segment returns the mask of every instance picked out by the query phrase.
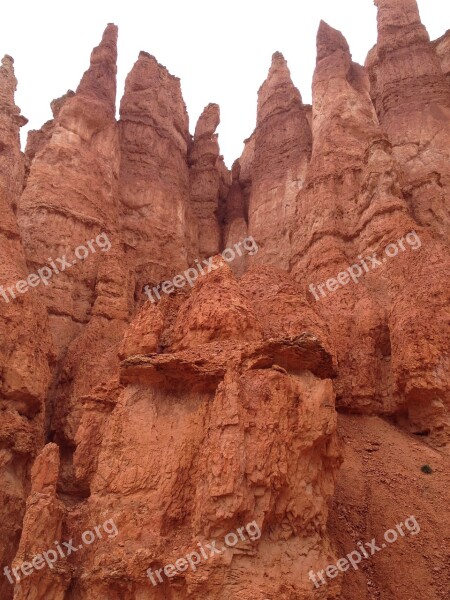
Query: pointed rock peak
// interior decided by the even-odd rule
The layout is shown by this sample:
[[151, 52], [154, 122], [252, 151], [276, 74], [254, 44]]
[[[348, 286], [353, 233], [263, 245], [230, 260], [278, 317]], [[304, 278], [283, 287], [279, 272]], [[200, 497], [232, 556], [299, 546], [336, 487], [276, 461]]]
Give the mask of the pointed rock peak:
[[73, 90], [68, 90], [66, 94], [65, 94], [59, 98], [53, 100], [50, 105], [52, 112], [54, 120], [55, 119], [57, 118], [61, 110], [67, 101], [75, 96], [75, 92], [71, 91]]
[[278, 52], [275, 52], [272, 57], [271, 67], [270, 68], [266, 79], [259, 91], [259, 97], [271, 95], [276, 89], [286, 86], [290, 87], [298, 93], [292, 81], [290, 71], [287, 62], [282, 53]]
[[317, 36], [317, 63], [323, 59], [331, 55], [336, 51], [341, 50], [350, 56], [350, 48], [345, 38], [341, 32], [333, 28], [322, 20], [320, 23]]
[[291, 77], [287, 62], [282, 53], [277, 51], [272, 56], [271, 68], [270, 66], [267, 81], [278, 77], [287, 80], [291, 81]]
[[117, 62], [117, 49], [118, 27], [113, 24], [108, 24], [103, 34], [101, 42], [93, 51], [91, 56], [89, 69], [85, 72], [76, 92], [78, 94], [90, 97], [105, 102], [115, 112], [116, 86]]
[[1, 61], [0, 70], [0, 112], [4, 112], [11, 116], [15, 124], [21, 127], [28, 123], [28, 120], [20, 114], [20, 108], [17, 107], [15, 103], [15, 93], [17, 86], [17, 81], [14, 70], [14, 61], [12, 57], [6, 54]]
[[175, 81], [179, 82], [181, 79], [170, 73], [166, 66], [162, 65], [155, 56], [145, 51], [141, 50], [139, 53], [138, 58], [133, 67], [132, 71], [135, 69], [139, 70], [139, 69], [144, 63], [147, 70], [150, 67], [152, 73], [159, 73], [163, 77], [169, 78]]
[[288, 67], [287, 66], [287, 62], [282, 53], [278, 51], [276, 51], [272, 56], [272, 62], [271, 69], [278, 68], [284, 66]]
[[105, 45], [110, 44], [115, 47], [117, 45], [118, 35], [118, 26], [112, 23], [108, 23], [106, 28], [103, 34], [102, 39], [101, 45]]
[[145, 123], [149, 128], [159, 132], [164, 131], [172, 142], [176, 144], [180, 152], [185, 156], [191, 139], [189, 131], [189, 119], [182, 93], [180, 79], [172, 75], [165, 66], [161, 65], [154, 56], [142, 50], [126, 78], [124, 94], [120, 104], [120, 115], [122, 120], [145, 119]]
[[216, 103], [209, 103], [205, 108], [202, 114], [207, 114], [214, 113], [218, 115], [220, 119], [220, 106]]
[[303, 105], [302, 98], [300, 93], [293, 83], [286, 59], [280, 52], [275, 52], [272, 57], [271, 67], [270, 67], [267, 78], [258, 91], [258, 101], [257, 124], [259, 124], [272, 114], [287, 109], [295, 104]]
[[152, 97], [161, 96], [162, 90], [166, 90], [170, 95], [170, 103], [174, 102], [177, 106], [181, 105], [185, 111], [185, 104], [182, 96], [180, 79], [170, 73], [168, 69], [163, 65], [159, 63], [156, 57], [145, 51], [140, 51], [138, 57], [131, 70], [127, 76], [125, 84], [125, 92], [121, 102], [121, 112], [125, 105], [128, 97], [131, 93], [148, 90]]
[[409, 25], [416, 23], [421, 23], [420, 15], [418, 5], [416, 0], [373, 0], [378, 10], [378, 16], [386, 27], [388, 25], [402, 26]]
[[374, 0], [378, 10], [378, 44], [381, 48], [385, 46], [391, 48], [393, 44], [398, 47], [403, 46], [408, 46], [418, 41], [429, 41], [429, 37], [427, 32], [421, 21], [417, 0]]
[[155, 57], [149, 53], [145, 51], [141, 50], [139, 53], [138, 58], [138, 60], [146, 59], [150, 59], [156, 61]]
[[13, 64], [14, 66], [14, 60], [11, 56], [7, 55], [5, 55], [2, 60], [1, 63], [3, 68], [4, 67], [5, 69], [9, 69], [7, 68], [14, 70]]
[[141, 50], [139, 53], [137, 62], [142, 61], [149, 61], [154, 63], [159, 67], [163, 69], [167, 70], [166, 68], [157, 61], [156, 57], [146, 51]]
[[194, 138], [197, 139], [203, 137], [211, 137], [215, 132], [217, 128], [220, 123], [220, 109], [219, 105], [214, 103], [209, 103], [205, 108], [198, 120], [195, 131]]
[[11, 108], [15, 106], [14, 100], [14, 96], [17, 85], [17, 81], [15, 77], [14, 68], [14, 61], [12, 57], [8, 55], [5, 55], [1, 62], [0, 71], [0, 109], [8, 107]]

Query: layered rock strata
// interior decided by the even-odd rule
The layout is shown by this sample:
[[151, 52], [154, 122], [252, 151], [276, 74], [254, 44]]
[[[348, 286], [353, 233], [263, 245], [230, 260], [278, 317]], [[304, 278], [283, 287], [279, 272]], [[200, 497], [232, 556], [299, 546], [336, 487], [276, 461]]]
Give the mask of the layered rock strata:
[[218, 105], [210, 104], [204, 110], [197, 123], [189, 155], [190, 199], [198, 228], [198, 257], [207, 258], [218, 254], [223, 248], [223, 243], [220, 216], [230, 185], [230, 175], [220, 155], [218, 137], [215, 132], [220, 122], [220, 110]]
[[125, 268], [123, 248], [119, 231], [119, 174], [120, 160], [118, 127], [115, 117], [117, 42], [117, 26], [109, 25], [105, 30], [101, 43], [92, 53], [89, 67], [76, 90], [53, 102], [54, 119], [31, 137], [27, 152], [29, 171], [25, 189], [18, 204], [18, 219], [29, 272], [37, 272], [44, 268], [51, 273], [49, 281], [32, 292], [47, 309], [54, 350], [57, 361], [46, 405], [47, 437], [61, 444], [61, 486], [64, 492], [76, 497], [83, 492], [78, 489], [72, 474], [71, 458], [78, 421], [79, 399], [97, 383], [99, 378], [115, 371], [115, 354], [110, 348], [120, 341], [134, 301], [129, 271]]
[[303, 105], [301, 95], [292, 82], [287, 63], [281, 53], [274, 53], [267, 79], [261, 87], [258, 94], [257, 126], [252, 138], [252, 156], [250, 172], [251, 182], [248, 211], [249, 234], [258, 240], [260, 250], [253, 260], [287, 269], [289, 265], [291, 220], [295, 214], [297, 193], [303, 186], [312, 146], [311, 130], [307, 115], [310, 108]]
[[446, 75], [450, 84], [450, 30], [448, 30], [445, 35], [432, 43], [440, 60], [443, 73]]
[[[222, 226], [223, 248], [232, 248], [237, 244], [248, 237], [248, 220], [245, 195], [240, 178], [241, 172], [241, 165], [239, 161], [235, 161], [232, 168], [231, 175], [231, 184], [224, 204], [220, 213], [220, 219]], [[242, 276], [248, 268], [248, 255], [244, 254], [236, 259], [230, 264], [233, 271], [237, 276]]]
[[[325, 532], [328, 496], [332, 493], [334, 472], [340, 461], [336, 444], [334, 400], [331, 378], [334, 374], [333, 358], [325, 344], [305, 326], [309, 321], [318, 327], [318, 318], [283, 274], [262, 271], [247, 275], [241, 289], [223, 260], [216, 262], [217, 270], [197, 283], [192, 293], [164, 298], [157, 307], [149, 303], [130, 327], [121, 350], [121, 385], [112, 412], [86, 410], [78, 434], [79, 445], [75, 458], [75, 468], [85, 470], [92, 448], [89, 442], [93, 429], [103, 432], [95, 461], [98, 465], [90, 484], [91, 495], [85, 506], [93, 523], [101, 517], [99, 512], [108, 507], [127, 543], [96, 548], [95, 562], [86, 562], [83, 580], [76, 576], [72, 585], [80, 599], [97, 597], [208, 598], [238, 597], [248, 599], [277, 593], [281, 598], [309, 597], [308, 567], [330, 559], [331, 552]], [[202, 565], [156, 585], [145, 574], [150, 567], [152, 573], [213, 539], [222, 541], [229, 532], [254, 521], [262, 536], [257, 540], [248, 538]], [[275, 332], [266, 317], [256, 318], [255, 310], [261, 305], [283, 306], [284, 325]], [[303, 318], [298, 316], [293, 303], [304, 306]], [[144, 421], [146, 425], [137, 438], [132, 432]], [[226, 299], [218, 313], [217, 294]], [[285, 574], [281, 583], [278, 573], [280, 568]], [[261, 296], [261, 282], [268, 284]], [[149, 354], [133, 354], [146, 349]]]
[[[292, 274], [307, 285], [308, 280], [314, 284], [312, 291], [324, 318], [330, 323], [337, 346], [340, 374], [337, 388], [340, 406], [350, 409], [396, 415], [407, 414], [414, 431], [433, 431], [439, 439], [444, 428], [448, 431], [449, 380], [447, 374], [448, 344], [447, 310], [449, 303], [448, 290], [440, 285], [448, 275], [450, 263], [447, 248], [415, 221], [402, 188], [402, 179], [395, 151], [379, 124], [369, 93], [369, 80], [363, 68], [352, 62], [348, 46], [341, 34], [322, 22], [318, 35], [318, 59], [313, 84], [313, 128], [314, 148], [304, 188], [298, 196]], [[349, 276], [345, 285], [331, 283], [332, 290], [317, 289], [317, 283], [334, 279], [356, 262], [360, 276], [352, 282]], [[394, 258], [384, 253], [390, 244], [398, 244]], [[407, 233], [416, 243], [405, 247]], [[378, 257], [374, 267], [369, 257]], [[417, 338], [422, 340], [421, 348], [417, 348]]]
[[402, 187], [414, 218], [419, 224], [429, 227], [447, 243], [450, 238], [450, 210], [448, 204], [448, 196], [450, 189], [450, 86], [445, 74], [445, 57], [448, 52], [446, 43], [441, 43], [439, 55], [431, 42], [428, 33], [421, 22], [416, 0], [405, 0], [401, 3], [390, 0], [377, 0], [378, 14], [378, 43], [368, 57], [367, 66], [371, 81], [371, 93], [382, 128], [387, 133], [392, 144], [395, 157], [401, 164]]
[[[20, 574], [21, 581], [0, 580], [1, 600], [63, 600], [238, 599], [367, 600], [373, 596], [445, 598], [441, 533], [449, 521], [441, 501], [447, 484], [443, 474], [450, 431], [449, 333], [448, 170], [449, 125], [448, 34], [431, 43], [413, 0], [378, 0], [378, 42], [363, 67], [354, 62], [344, 35], [322, 22], [318, 31], [312, 107], [304, 105], [281, 53], [274, 54], [268, 77], [258, 93], [257, 126], [230, 175], [222, 161], [217, 136], [219, 106], [208, 104], [191, 136], [179, 80], [144, 51], [128, 75], [118, 123], [115, 116], [117, 28], [109, 24], [77, 89], [52, 102], [53, 119], [29, 136], [25, 157], [20, 151], [19, 128], [25, 122], [14, 102], [15, 80], [12, 59], [5, 57], [0, 68], [0, 283], [5, 291], [57, 258], [67, 257], [70, 266], [53, 273], [48, 285], [0, 298], [0, 438], [1, 562]], [[315, 588], [310, 576], [413, 512], [422, 526], [420, 537], [400, 540], [359, 568]], [[144, 286], [160, 284], [251, 235], [260, 249], [253, 257], [243, 255], [228, 265], [217, 255], [192, 288], [174, 284], [153, 303], [143, 295]], [[35, 557], [70, 539], [76, 549], [50, 566], [24, 573]], [[215, 540], [223, 550], [192, 568], [163, 570]], [[418, 572], [417, 579], [399, 582], [398, 563]], [[90, 254], [73, 265], [74, 249], [91, 241]], [[426, 462], [434, 477], [427, 486], [420, 469]], [[237, 534], [236, 543], [224, 547], [228, 534]], [[90, 544], [82, 536], [90, 530], [97, 536]], [[346, 462], [339, 473], [341, 458], [340, 433]]]
[[[53, 359], [47, 325], [47, 315], [35, 298], [23, 294], [28, 273], [16, 215], [17, 206], [24, 183], [24, 157], [20, 151], [19, 129], [27, 122], [13, 100], [17, 83], [14, 73], [13, 60], [7, 56], [2, 59], [0, 70], [0, 248], [1, 254], [0, 271], [0, 388], [0, 501], [2, 508], [2, 517], [0, 525], [0, 561], [2, 565], [11, 563], [17, 547], [28, 493], [31, 464], [44, 440], [43, 408], [50, 379], [50, 369]], [[12, 587], [3, 577], [0, 581], [0, 597], [8, 597]]]
[[186, 109], [181, 93], [180, 81], [172, 75], [149, 54], [142, 52], [126, 80], [125, 92], [120, 105], [120, 145], [121, 155], [120, 178], [120, 197], [122, 229], [127, 258], [136, 274], [136, 292], [141, 295], [144, 285], [157, 283], [163, 280], [167, 274], [182, 272], [198, 255], [197, 240], [197, 228], [191, 215], [189, 200], [189, 170], [187, 162], [190, 139]]
[[48, 306], [55, 342], [62, 356], [72, 340], [81, 332], [83, 325], [88, 322], [95, 298], [92, 282], [96, 282], [99, 265], [105, 255], [99, 250], [80, 262], [74, 255], [74, 249], [103, 233], [113, 235], [117, 231], [119, 154], [118, 149], [118, 130], [115, 118], [115, 81], [117, 50], [117, 27], [109, 26], [105, 32], [102, 42], [93, 52], [90, 67], [86, 72], [75, 94], [66, 98], [51, 127], [50, 139], [39, 143], [31, 165], [26, 187], [19, 203], [18, 217], [29, 267], [35, 270], [49, 263], [49, 256], [54, 260], [65, 255], [72, 264], [59, 273], [52, 283], [39, 290]]

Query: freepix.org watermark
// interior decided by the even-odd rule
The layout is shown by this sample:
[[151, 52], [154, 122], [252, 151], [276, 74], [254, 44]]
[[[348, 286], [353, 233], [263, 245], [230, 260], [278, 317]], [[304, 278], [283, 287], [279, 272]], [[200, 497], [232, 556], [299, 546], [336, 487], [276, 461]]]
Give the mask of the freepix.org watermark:
[[29, 274], [26, 280], [19, 280], [14, 285], [7, 287], [0, 286], [0, 295], [5, 302], [9, 303], [11, 299], [15, 300], [18, 294], [23, 294], [27, 292], [32, 288], [36, 288], [42, 283], [47, 286], [54, 275], [57, 275], [75, 265], [80, 261], [86, 260], [90, 254], [96, 253], [97, 246], [102, 252], [106, 252], [110, 250], [111, 244], [106, 233], [101, 233], [94, 239], [89, 240], [83, 245], [78, 246], [74, 251], [74, 257], [68, 259], [66, 254], [60, 258], [56, 258], [55, 261], [51, 258], [48, 259], [49, 266], [44, 266], [38, 269], [36, 273]]
[[[168, 280], [154, 287], [150, 291], [150, 285], [144, 286], [144, 293], [152, 303], [156, 303], [153, 294], [159, 301], [161, 298], [161, 292], [168, 295], [174, 292], [175, 288], [182, 289], [187, 283], [192, 287], [199, 276], [203, 276], [221, 267], [214, 263], [214, 256], [202, 261], [195, 260], [195, 266], [188, 269], [182, 274], [176, 275], [172, 280]], [[242, 257], [245, 250], [248, 255], [253, 256], [258, 252], [259, 248], [253, 237], [249, 237], [234, 245], [234, 247], [225, 249], [221, 254], [222, 257], [228, 264], [235, 260], [236, 256]]]
[[227, 548], [233, 548], [241, 541], [249, 540], [255, 541], [261, 538], [261, 531], [256, 522], [254, 521], [245, 526], [237, 529], [236, 532], [231, 532], [226, 535], [224, 539], [225, 546], [217, 547], [217, 543], [214, 539], [211, 543], [198, 544], [199, 551], [194, 551], [189, 553], [185, 556], [176, 560], [174, 564], [169, 564], [164, 567], [153, 571], [150, 567], [146, 572], [153, 586], [157, 586], [159, 583], [163, 583], [163, 574], [170, 579], [190, 569], [195, 572], [200, 563], [208, 560], [214, 556], [223, 554]]
[[336, 278], [331, 278], [320, 284], [310, 284], [309, 289], [317, 302], [326, 297], [328, 293], [336, 292], [339, 288], [345, 286], [352, 281], [357, 285], [361, 277], [368, 273], [381, 267], [390, 259], [398, 256], [400, 252], [405, 252], [408, 245], [413, 251], [417, 250], [423, 245], [417, 233], [412, 231], [395, 243], [390, 244], [384, 249], [385, 256], [379, 259], [375, 253], [364, 258], [362, 255], [358, 256], [360, 262], [352, 265], [344, 271], [338, 274]]
[[[94, 531], [86, 530], [81, 536], [82, 544], [74, 545], [72, 538], [67, 542], [54, 542], [56, 549], [50, 549], [40, 554], [35, 555], [31, 561], [25, 561], [19, 565], [11, 568], [7, 567], [4, 568], [4, 574], [11, 584], [19, 583], [23, 578], [31, 575], [35, 570], [38, 571], [42, 569], [47, 565], [50, 569], [54, 569], [54, 564], [59, 560], [64, 559], [86, 546], [91, 544], [98, 539], [102, 539], [105, 532], [109, 539], [116, 537], [119, 533], [117, 527], [112, 519], [107, 519], [102, 525], [94, 527]], [[11, 575], [11, 574], [15, 576], [15, 583]]]
[[338, 576], [340, 572], [346, 572], [351, 566], [355, 570], [359, 569], [358, 565], [364, 559], [368, 559], [385, 548], [398, 540], [399, 536], [406, 537], [405, 529], [411, 535], [415, 535], [419, 534], [421, 529], [419, 524], [414, 516], [410, 516], [406, 521], [395, 525], [395, 528], [387, 530], [384, 534], [384, 540], [379, 547], [374, 537], [371, 542], [367, 543], [357, 542], [358, 549], [351, 552], [344, 558], [339, 559], [335, 565], [328, 565], [325, 569], [315, 573], [311, 570], [309, 573], [309, 577], [316, 588], [327, 583], [325, 576], [332, 579]]

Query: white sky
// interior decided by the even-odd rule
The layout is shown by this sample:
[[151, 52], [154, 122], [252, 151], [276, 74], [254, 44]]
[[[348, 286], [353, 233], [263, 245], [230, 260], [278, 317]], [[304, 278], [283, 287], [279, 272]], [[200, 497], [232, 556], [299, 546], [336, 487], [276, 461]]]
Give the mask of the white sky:
[[[184, 98], [189, 112], [191, 132], [204, 106], [211, 102], [220, 103], [222, 121], [219, 129], [221, 150], [229, 167], [241, 153], [244, 139], [250, 135], [255, 125], [257, 90], [266, 77], [273, 52], [279, 49], [287, 59], [294, 82], [300, 90], [305, 102], [311, 102], [311, 83], [315, 60], [315, 36], [321, 18], [344, 33], [349, 43], [355, 60], [363, 64], [368, 51], [376, 41], [376, 11], [372, 0], [228, 0], [219, 3], [208, 0], [83, 0], [68, 3], [62, 0], [2, 0], [0, 15], [0, 58], [5, 54], [13, 55], [18, 81], [17, 103], [30, 121], [28, 128], [38, 128], [51, 117], [50, 102], [70, 89], [75, 89], [88, 65], [91, 49], [98, 44], [106, 24], [111, 21], [119, 25], [119, 58], [118, 103], [122, 94], [125, 79], [141, 49], [150, 52], [175, 75], [180, 77]], [[445, 0], [419, 0], [422, 19], [433, 39], [441, 36], [450, 26], [450, 3]]]

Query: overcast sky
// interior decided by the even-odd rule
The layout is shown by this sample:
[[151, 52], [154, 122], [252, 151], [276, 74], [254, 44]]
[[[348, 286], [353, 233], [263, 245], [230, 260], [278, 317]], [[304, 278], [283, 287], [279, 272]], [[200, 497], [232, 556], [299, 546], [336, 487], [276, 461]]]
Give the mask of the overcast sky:
[[[372, 0], [226, 0], [219, 2], [204, 0], [82, 0], [68, 3], [58, 0], [3, 0], [0, 15], [0, 55], [9, 54], [15, 58], [16, 75], [19, 81], [17, 103], [30, 122], [28, 128], [38, 128], [51, 117], [50, 102], [70, 89], [75, 89], [88, 65], [91, 49], [98, 44], [106, 24], [112, 22], [119, 26], [119, 61], [118, 102], [122, 93], [125, 79], [141, 49], [151, 53], [175, 75], [181, 78], [183, 94], [189, 112], [191, 132], [204, 106], [211, 102], [220, 103], [222, 121], [219, 129], [221, 149], [229, 166], [241, 153], [244, 139], [250, 135], [255, 125], [257, 90], [266, 77], [273, 52], [279, 49], [287, 59], [294, 82], [300, 90], [305, 102], [311, 102], [311, 83], [315, 60], [315, 38], [320, 18], [342, 31], [348, 40], [355, 60], [362, 63], [376, 40], [376, 11]], [[447, 0], [418, 0], [422, 18], [433, 39], [441, 36], [450, 26], [450, 5]]]

